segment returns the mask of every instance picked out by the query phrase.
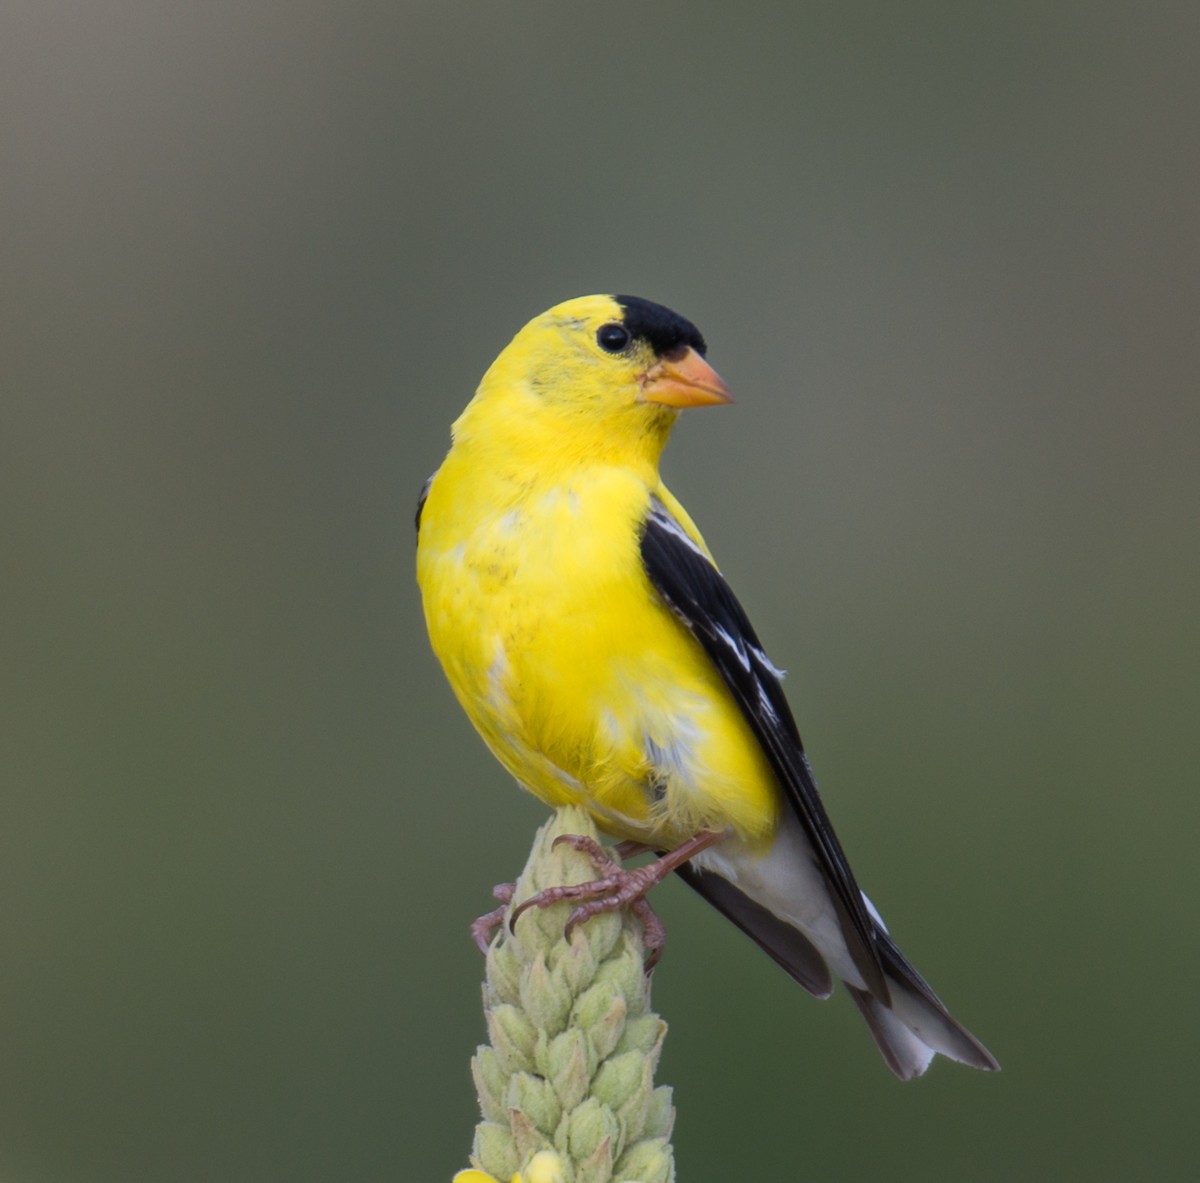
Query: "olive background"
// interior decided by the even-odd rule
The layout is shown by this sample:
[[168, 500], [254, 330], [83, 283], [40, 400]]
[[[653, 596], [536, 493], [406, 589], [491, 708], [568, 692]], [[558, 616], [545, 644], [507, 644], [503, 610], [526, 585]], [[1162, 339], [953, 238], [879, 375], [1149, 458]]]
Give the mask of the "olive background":
[[695, 515], [787, 682], [828, 806], [860, 879], [921, 971], [1005, 1066], [991, 1077], [943, 1062], [909, 1086], [890, 1077], [845, 995], [819, 1005], [677, 882], [655, 894], [670, 935], [654, 998], [672, 1026], [659, 1078], [675, 1086], [680, 1180], [1189, 1178], [1197, 1157], [1197, 796], [1200, 624], [1200, 81], [1195, 3], [432, 4], [13, 0], [0, 18], [0, 490], [4, 527], [0, 612], [0, 1173], [8, 1183], [158, 1180], [446, 1180], [466, 1163], [476, 1111], [467, 1060], [482, 1036], [478, 959], [465, 927], [521, 864], [545, 809], [514, 786], [470, 731], [427, 648], [413, 573], [414, 500], [482, 371], [526, 319], [570, 295], [621, 290], [665, 302], [699, 324], [738, 404], [684, 415], [665, 459], [667, 481]]

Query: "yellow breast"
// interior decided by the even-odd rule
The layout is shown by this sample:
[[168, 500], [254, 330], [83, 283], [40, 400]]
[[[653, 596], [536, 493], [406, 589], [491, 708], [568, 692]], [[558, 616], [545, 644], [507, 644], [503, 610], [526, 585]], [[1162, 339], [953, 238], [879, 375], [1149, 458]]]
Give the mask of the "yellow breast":
[[778, 819], [778, 789], [757, 743], [701, 648], [662, 604], [642, 569], [637, 529], [652, 490], [634, 475], [608, 466], [574, 471], [569, 483], [533, 483], [517, 497], [504, 496], [460, 468], [453, 451], [431, 487], [422, 517], [417, 569], [431, 642], [461, 703], [492, 751], [517, 780], [550, 805], [583, 804], [607, 832], [669, 848], [705, 828], [731, 828], [751, 841], [772, 836]]

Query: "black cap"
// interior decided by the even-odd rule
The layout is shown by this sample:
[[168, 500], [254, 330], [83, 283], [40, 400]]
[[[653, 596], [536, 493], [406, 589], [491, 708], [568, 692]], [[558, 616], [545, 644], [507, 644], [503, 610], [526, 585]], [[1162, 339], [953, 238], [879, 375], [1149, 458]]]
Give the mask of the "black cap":
[[691, 347], [702, 356], [706, 353], [706, 344], [698, 329], [691, 322], [664, 306], [635, 296], [616, 295], [612, 298], [621, 306], [624, 312], [624, 324], [634, 337], [644, 339], [653, 349], [657, 357], [682, 347]]

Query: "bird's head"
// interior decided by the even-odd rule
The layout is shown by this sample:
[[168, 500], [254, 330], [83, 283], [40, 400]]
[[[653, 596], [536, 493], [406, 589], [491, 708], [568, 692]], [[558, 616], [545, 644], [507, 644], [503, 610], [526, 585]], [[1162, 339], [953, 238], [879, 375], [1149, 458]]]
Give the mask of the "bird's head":
[[552, 444], [574, 454], [581, 450], [619, 460], [645, 458], [655, 463], [680, 408], [719, 405], [733, 400], [728, 388], [704, 358], [706, 345], [696, 326], [668, 308], [637, 297], [600, 295], [571, 299], [534, 318], [514, 338], [489, 369], [472, 404], [456, 426], [456, 439], [476, 414], [487, 414], [491, 431], [499, 418], [509, 419], [513, 434], [540, 447]]

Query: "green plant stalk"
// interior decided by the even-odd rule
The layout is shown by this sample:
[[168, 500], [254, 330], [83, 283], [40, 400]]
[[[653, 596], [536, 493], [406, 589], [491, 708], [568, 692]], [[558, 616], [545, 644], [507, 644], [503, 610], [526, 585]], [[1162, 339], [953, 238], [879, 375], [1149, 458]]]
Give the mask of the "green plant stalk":
[[[562, 1163], [562, 1183], [671, 1183], [675, 1176], [670, 1134], [675, 1119], [670, 1087], [654, 1085], [654, 1074], [668, 1026], [650, 1007], [650, 986], [640, 925], [626, 910], [599, 915], [576, 927], [569, 942], [562, 935], [572, 905], [564, 903], [524, 912], [512, 934], [506, 920], [489, 947], [483, 997], [489, 1043], [479, 1047], [471, 1065], [483, 1119], [476, 1128], [471, 1163], [500, 1180], [508, 1180], [542, 1150], [556, 1151]], [[566, 845], [553, 849], [554, 838], [568, 833], [598, 837], [589, 816], [574, 807], [561, 809], [540, 829], [512, 900], [516, 904], [546, 887], [584, 882], [597, 877], [590, 860]]]

